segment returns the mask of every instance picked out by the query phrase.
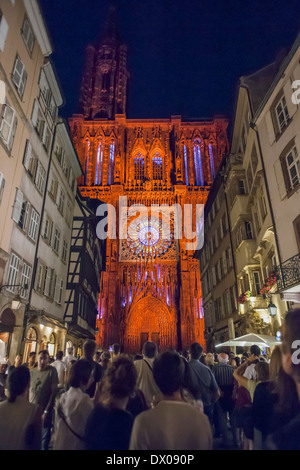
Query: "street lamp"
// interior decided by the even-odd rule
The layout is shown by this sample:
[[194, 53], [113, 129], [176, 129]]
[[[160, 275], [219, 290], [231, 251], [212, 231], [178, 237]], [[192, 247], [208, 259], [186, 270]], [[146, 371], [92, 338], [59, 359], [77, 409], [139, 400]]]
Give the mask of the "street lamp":
[[[16, 284], [18, 285], [6, 284], [8, 285], [4, 285], [0, 286], [0, 294], [3, 288], [12, 288], [19, 287], [19, 292], [22, 288], [24, 290], [28, 290], [28, 284]], [[22, 304], [21, 299], [19, 294], [13, 301], [12, 299], [12, 309], [14, 310], [18, 310]]]
[[275, 317], [277, 313], [277, 306], [272, 303], [272, 301], [271, 301], [268, 307], [269, 313], [271, 317]]

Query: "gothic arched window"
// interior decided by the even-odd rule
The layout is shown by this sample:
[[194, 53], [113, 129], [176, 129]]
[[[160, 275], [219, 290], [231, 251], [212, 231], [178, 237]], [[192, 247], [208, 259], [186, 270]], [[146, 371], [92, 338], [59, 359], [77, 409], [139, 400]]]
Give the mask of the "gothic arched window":
[[144, 180], [144, 158], [142, 154], [137, 154], [134, 159], [134, 161], [135, 175], [134, 173], [135, 180], [142, 181]]
[[188, 166], [187, 153], [187, 149], [185, 144], [184, 147], [184, 157], [185, 173], [185, 179], [186, 185], [189, 185], [188, 170]]
[[114, 165], [114, 161], [115, 145], [113, 141], [110, 146], [109, 166], [109, 180], [108, 184], [110, 185], [113, 184], [113, 179]]
[[103, 148], [102, 144], [99, 144], [97, 152], [96, 172], [95, 179], [95, 185], [101, 185], [102, 181], [102, 173], [103, 155]]
[[199, 186], [203, 186], [204, 182], [203, 181], [203, 176], [202, 165], [201, 156], [200, 141], [198, 140], [196, 140], [194, 146], [194, 159], [195, 167], [196, 185]]
[[85, 167], [84, 184], [85, 185], [87, 185], [88, 177], [89, 164], [90, 152], [90, 143], [88, 139], [86, 141], [86, 154]]
[[214, 160], [212, 146], [213, 145], [209, 144], [209, 148], [210, 162], [211, 174], [213, 180], [215, 177], [215, 173]]
[[153, 166], [153, 180], [162, 180], [163, 178], [163, 177], [162, 158], [159, 153], [155, 153], [152, 160]]

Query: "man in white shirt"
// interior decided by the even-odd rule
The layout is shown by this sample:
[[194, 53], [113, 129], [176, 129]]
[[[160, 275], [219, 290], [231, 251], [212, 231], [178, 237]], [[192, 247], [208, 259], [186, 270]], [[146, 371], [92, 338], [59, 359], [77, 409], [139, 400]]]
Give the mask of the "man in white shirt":
[[63, 351], [58, 351], [56, 355], [56, 360], [52, 363], [50, 364], [51, 366], [56, 368], [58, 375], [59, 382], [58, 386], [59, 388], [63, 388], [65, 385], [66, 376], [66, 372], [67, 368], [66, 365], [63, 361]]
[[67, 355], [63, 358], [63, 362], [64, 362], [67, 368], [68, 371], [69, 369], [73, 360], [77, 361], [77, 358], [74, 356], [73, 351], [73, 347], [69, 347], [67, 350]]
[[207, 416], [197, 408], [190, 404], [184, 401], [181, 395], [181, 388], [184, 383], [184, 373], [185, 369], [183, 360], [176, 352], [170, 351], [166, 351], [158, 356], [154, 362], [153, 367], [154, 378], [162, 394], [162, 399], [154, 408], [141, 413], [136, 417], [134, 422], [129, 450], [211, 450], [213, 441], [211, 428]]

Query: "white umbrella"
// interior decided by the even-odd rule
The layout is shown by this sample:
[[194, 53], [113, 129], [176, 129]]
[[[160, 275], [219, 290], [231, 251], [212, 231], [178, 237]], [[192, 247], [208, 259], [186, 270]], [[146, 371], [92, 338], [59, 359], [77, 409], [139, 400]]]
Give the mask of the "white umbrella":
[[272, 347], [281, 344], [281, 341], [279, 341], [273, 336], [262, 335], [253, 333], [251, 333], [227, 341], [223, 343], [217, 345], [214, 347], [235, 346], [242, 346], [240, 347], [256, 345], [262, 347]]

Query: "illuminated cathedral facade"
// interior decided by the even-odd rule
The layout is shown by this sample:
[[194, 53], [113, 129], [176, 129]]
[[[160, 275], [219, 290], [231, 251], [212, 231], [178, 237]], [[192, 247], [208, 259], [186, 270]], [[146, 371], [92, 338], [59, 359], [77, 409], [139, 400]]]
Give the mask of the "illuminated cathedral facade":
[[[205, 348], [204, 329], [199, 262], [193, 257], [194, 251], [186, 249], [185, 230], [182, 226], [182, 237], [174, 236], [175, 214], [167, 209], [174, 206], [182, 208], [182, 215], [187, 204], [191, 205], [193, 219], [197, 204], [205, 204], [211, 184], [223, 155], [228, 151], [227, 130], [228, 121], [222, 118], [194, 121], [182, 121], [181, 116], [172, 116], [168, 119], [126, 119], [127, 84], [129, 76], [127, 68], [127, 47], [119, 41], [112, 12], [99, 44], [87, 47], [85, 67], [80, 94], [81, 114], [73, 115], [69, 121], [74, 144], [84, 172], [78, 183], [82, 196], [109, 204], [115, 208], [116, 220], [116, 234], [109, 233], [106, 249], [106, 267], [101, 279], [96, 341], [100, 347], [107, 348], [116, 342], [120, 344], [125, 352], [139, 352], [145, 340], [155, 341], [161, 351], [168, 348], [187, 349], [192, 342], [200, 342]], [[120, 205], [125, 200], [128, 207], [142, 204], [147, 210], [130, 216], [130, 211], [122, 211]], [[151, 210], [155, 205], [161, 207], [158, 215], [153, 217]], [[120, 234], [120, 221], [125, 229], [125, 237]]]

